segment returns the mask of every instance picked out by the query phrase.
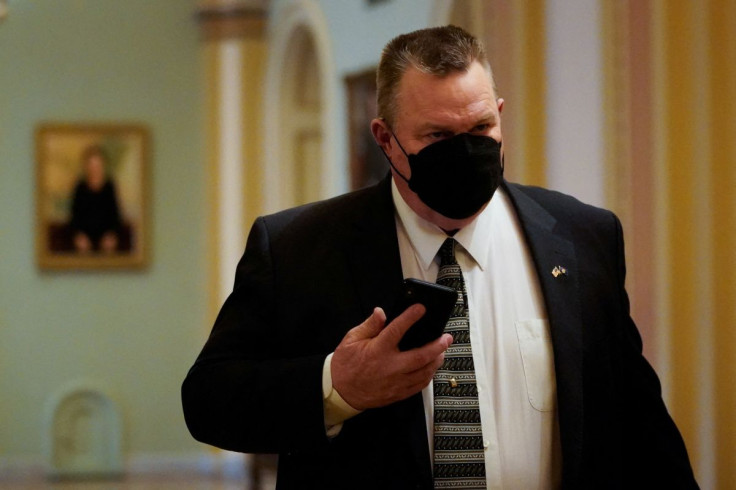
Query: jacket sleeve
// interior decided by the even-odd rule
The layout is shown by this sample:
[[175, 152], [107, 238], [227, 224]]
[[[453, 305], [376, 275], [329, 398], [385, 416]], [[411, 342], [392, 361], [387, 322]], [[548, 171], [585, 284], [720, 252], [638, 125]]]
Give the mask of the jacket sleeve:
[[251, 231], [244, 254], [237, 267], [234, 289], [220, 311], [206, 344], [184, 381], [182, 388], [182, 400], [185, 419], [192, 436], [202, 442], [232, 451], [276, 453], [308, 448], [327, 443], [324, 426], [321, 379], [325, 356], [316, 354], [296, 358], [283, 356], [278, 340], [284, 333], [284, 326], [278, 324], [277, 309], [290, 307], [280, 303], [277, 291], [268, 228], [263, 218], [258, 218]]

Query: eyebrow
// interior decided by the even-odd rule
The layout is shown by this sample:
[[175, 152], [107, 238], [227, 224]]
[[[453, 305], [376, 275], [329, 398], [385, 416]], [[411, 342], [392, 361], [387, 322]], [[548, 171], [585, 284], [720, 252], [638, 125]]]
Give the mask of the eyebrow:
[[[422, 123], [418, 128], [418, 132], [423, 133], [429, 131], [448, 131], [453, 130], [449, 125], [433, 122]], [[494, 112], [489, 112], [473, 122], [471, 128], [481, 124], [489, 124], [495, 122], [497, 119]]]

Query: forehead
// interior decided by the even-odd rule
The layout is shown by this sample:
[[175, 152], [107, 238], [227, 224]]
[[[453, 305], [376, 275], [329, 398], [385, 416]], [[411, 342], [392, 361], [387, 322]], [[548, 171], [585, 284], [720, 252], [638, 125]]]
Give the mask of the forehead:
[[443, 77], [423, 72], [413, 67], [409, 68], [404, 74], [400, 82], [396, 102], [396, 124], [414, 127], [418, 125], [450, 125], [470, 122], [474, 119], [497, 115], [496, 98], [490, 76], [480, 63], [474, 62], [467, 71], [453, 72]]

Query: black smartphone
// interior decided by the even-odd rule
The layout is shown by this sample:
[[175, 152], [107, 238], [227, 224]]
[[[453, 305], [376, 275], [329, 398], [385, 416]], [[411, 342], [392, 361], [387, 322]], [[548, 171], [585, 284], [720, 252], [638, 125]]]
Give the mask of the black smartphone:
[[457, 300], [457, 292], [452, 288], [433, 283], [411, 278], [404, 280], [400, 294], [396, 299], [387, 316], [387, 325], [412, 305], [419, 303], [425, 306], [427, 312], [415, 324], [411, 326], [399, 343], [399, 349], [403, 351], [422, 346], [441, 336]]

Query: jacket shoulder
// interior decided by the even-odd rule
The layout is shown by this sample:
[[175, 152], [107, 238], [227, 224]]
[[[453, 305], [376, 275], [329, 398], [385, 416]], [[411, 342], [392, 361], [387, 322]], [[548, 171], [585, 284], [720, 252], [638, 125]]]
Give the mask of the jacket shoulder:
[[573, 196], [557, 191], [535, 186], [524, 185], [515, 183], [507, 183], [507, 188], [512, 197], [517, 203], [521, 199], [529, 199], [555, 218], [558, 222], [570, 225], [577, 223], [589, 226], [598, 223], [609, 223], [619, 220], [612, 211], [583, 202]]
[[393, 211], [390, 189], [390, 180], [384, 180], [378, 184], [331, 198], [295, 207], [257, 218], [265, 227], [272, 238], [281, 237], [292, 239], [296, 237], [311, 236], [323, 236], [328, 232], [331, 237], [340, 236], [339, 232], [349, 226], [371, 223], [375, 223], [377, 217], [385, 218], [392, 215]]

